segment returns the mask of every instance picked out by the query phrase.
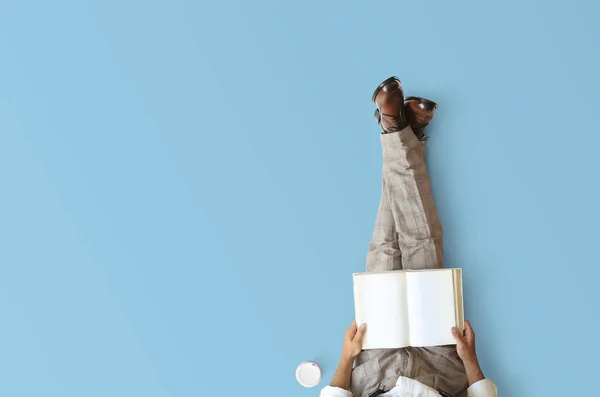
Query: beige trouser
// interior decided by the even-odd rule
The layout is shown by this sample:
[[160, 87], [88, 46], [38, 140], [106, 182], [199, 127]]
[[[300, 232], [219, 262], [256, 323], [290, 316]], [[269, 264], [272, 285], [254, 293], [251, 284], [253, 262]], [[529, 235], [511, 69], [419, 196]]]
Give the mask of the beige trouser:
[[[381, 134], [383, 158], [382, 185], [382, 195], [374, 230], [367, 254], [367, 271], [414, 269], [431, 269], [443, 267], [442, 229], [438, 218], [426, 166], [424, 142], [417, 139], [411, 128], [407, 128], [397, 133]], [[399, 376], [411, 377], [437, 390], [443, 390], [456, 397], [466, 395], [467, 381], [463, 365], [456, 352], [455, 345], [426, 348], [380, 349], [363, 351], [356, 360], [352, 376], [352, 390], [355, 397], [366, 397], [378, 387], [387, 391], [394, 387]]]

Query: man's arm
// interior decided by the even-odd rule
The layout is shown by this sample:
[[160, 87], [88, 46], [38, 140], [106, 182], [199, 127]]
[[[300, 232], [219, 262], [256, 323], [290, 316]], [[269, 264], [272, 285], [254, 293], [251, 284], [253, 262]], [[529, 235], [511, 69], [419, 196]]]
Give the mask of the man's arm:
[[346, 357], [348, 358], [342, 357], [335, 373], [331, 382], [330, 386], [348, 390], [350, 389], [351, 376], [353, 365], [354, 358]]
[[465, 367], [469, 387], [479, 381], [485, 379], [477, 358], [475, 344], [475, 334], [469, 322], [465, 320], [465, 331], [464, 335], [461, 335], [456, 327], [452, 328], [452, 333], [457, 345], [457, 351]]
[[351, 376], [354, 359], [361, 352], [362, 348], [363, 340], [366, 328], [366, 324], [362, 324], [359, 328], [354, 321], [351, 326], [346, 330], [340, 362], [332, 380], [330, 386], [333, 387], [337, 387], [346, 390], [350, 390]]
[[469, 362], [463, 362], [464, 364], [468, 382], [469, 387], [474, 384], [480, 381], [486, 379], [482, 371], [477, 359], [473, 361]]
[[452, 328], [452, 333], [457, 344], [457, 351], [459, 356], [463, 362], [468, 382], [468, 387], [467, 391], [468, 397], [498, 397], [497, 388], [495, 384], [484, 376], [477, 358], [475, 347], [475, 334], [469, 322], [465, 320], [465, 331], [464, 336], [460, 334], [456, 327]]

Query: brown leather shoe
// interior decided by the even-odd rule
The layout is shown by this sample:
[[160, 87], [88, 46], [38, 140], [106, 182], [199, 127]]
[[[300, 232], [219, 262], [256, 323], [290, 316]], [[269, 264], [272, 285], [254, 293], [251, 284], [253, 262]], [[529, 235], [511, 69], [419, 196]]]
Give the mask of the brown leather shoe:
[[419, 97], [407, 97], [404, 101], [404, 110], [409, 123], [411, 126], [416, 136], [420, 139], [424, 139], [424, 130], [425, 128], [433, 118], [437, 105], [436, 103], [427, 99]]
[[374, 92], [372, 99], [376, 104], [378, 109], [375, 113], [375, 118], [385, 132], [387, 133], [400, 131], [409, 125], [405, 112], [404, 100], [402, 84], [398, 78], [394, 76], [389, 78], [380, 84]]

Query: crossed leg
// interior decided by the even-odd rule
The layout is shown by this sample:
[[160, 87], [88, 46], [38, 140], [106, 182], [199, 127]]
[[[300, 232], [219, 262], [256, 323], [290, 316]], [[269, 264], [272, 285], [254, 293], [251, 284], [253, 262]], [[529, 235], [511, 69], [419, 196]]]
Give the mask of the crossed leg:
[[381, 140], [383, 157], [382, 182], [382, 195], [373, 234], [367, 254], [367, 271], [379, 271], [409, 269], [431, 269], [443, 267], [443, 253], [442, 230], [433, 198], [426, 163], [424, 143], [417, 138], [409, 126], [400, 131], [381, 135]]

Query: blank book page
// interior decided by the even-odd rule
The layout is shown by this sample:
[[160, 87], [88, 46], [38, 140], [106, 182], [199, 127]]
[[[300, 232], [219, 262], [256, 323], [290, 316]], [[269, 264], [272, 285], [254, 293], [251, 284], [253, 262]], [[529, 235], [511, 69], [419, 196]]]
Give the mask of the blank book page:
[[410, 328], [410, 346], [435, 346], [455, 344], [450, 330], [455, 324], [454, 284], [452, 270], [440, 270], [438, 271], [412, 272], [407, 273], [408, 312]]
[[405, 272], [390, 272], [386, 273], [361, 274], [354, 276], [355, 316], [358, 327], [363, 323], [368, 324], [362, 349], [389, 348], [395, 348], [409, 346], [409, 335], [407, 323], [406, 288]]

